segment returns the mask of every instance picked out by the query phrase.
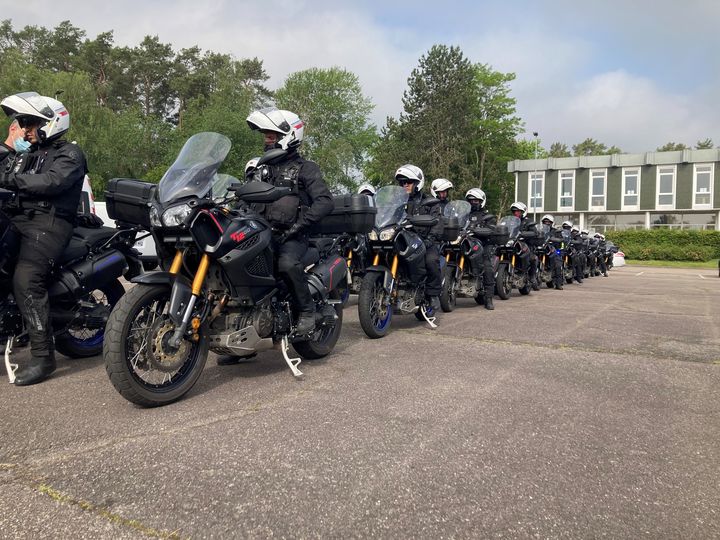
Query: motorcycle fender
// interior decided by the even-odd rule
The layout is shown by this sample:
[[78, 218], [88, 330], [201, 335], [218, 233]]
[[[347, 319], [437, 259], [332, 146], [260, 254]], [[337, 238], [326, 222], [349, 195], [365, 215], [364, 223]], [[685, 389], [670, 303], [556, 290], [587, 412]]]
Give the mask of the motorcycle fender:
[[373, 265], [366, 269], [366, 273], [376, 272], [377, 273], [384, 273], [383, 286], [388, 294], [392, 292], [393, 282], [393, 278], [391, 272], [386, 268], [382, 266], [377, 265]]
[[192, 295], [191, 282], [184, 276], [161, 271], [157, 271], [140, 275], [132, 279], [132, 283], [151, 285], [166, 285], [172, 288], [169, 310], [169, 315], [172, 322], [177, 325], [181, 325], [184, 312]]

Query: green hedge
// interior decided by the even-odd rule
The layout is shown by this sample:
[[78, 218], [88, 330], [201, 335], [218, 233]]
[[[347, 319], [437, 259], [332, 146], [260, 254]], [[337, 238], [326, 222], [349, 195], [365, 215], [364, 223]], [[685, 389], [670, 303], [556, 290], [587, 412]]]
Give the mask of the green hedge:
[[615, 243], [628, 259], [645, 260], [692, 261], [707, 261], [720, 257], [720, 231], [655, 229], [653, 230], [640, 230], [608, 231], [605, 237]]

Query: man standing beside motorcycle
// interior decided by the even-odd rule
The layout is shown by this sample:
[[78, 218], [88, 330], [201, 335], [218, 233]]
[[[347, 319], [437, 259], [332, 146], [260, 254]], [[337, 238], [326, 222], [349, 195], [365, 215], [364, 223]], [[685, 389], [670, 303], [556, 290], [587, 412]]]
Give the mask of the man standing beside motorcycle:
[[[488, 241], [480, 252], [469, 256], [473, 272], [477, 279], [476, 287], [479, 292], [484, 286], [484, 307], [488, 310], [494, 310], [493, 299], [495, 288], [495, 270], [492, 266], [496, 251], [496, 247], [493, 243]], [[486, 210], [486, 194], [479, 188], [472, 188], [466, 192], [465, 199], [471, 204], [471, 211], [469, 215], [469, 228], [495, 228], [497, 221], [496, 216]]]
[[24, 139], [31, 144], [29, 152], [17, 155], [9, 168], [0, 172], [0, 187], [17, 192], [16, 200], [7, 212], [21, 235], [20, 249], [13, 277], [14, 296], [25, 322], [31, 345], [31, 358], [29, 362], [19, 366], [15, 374], [15, 384], [22, 386], [41, 382], [55, 370], [53, 335], [50, 319], [47, 280], [53, 262], [61, 256], [71, 237], [87, 168], [85, 156], [79, 147], [62, 139], [70, 126], [69, 113], [62, 103], [52, 98], [41, 96], [34, 92], [26, 92], [6, 97], [0, 104], [5, 114], [15, 119], [24, 130]]
[[544, 229], [547, 228], [545, 235], [549, 248], [547, 257], [550, 263], [553, 285], [556, 290], [563, 290], [563, 280], [562, 259], [558, 252], [561, 249], [563, 240], [560, 231], [554, 227], [554, 216], [547, 214], [542, 217], [541, 222]]
[[594, 237], [598, 243], [598, 265], [600, 271], [604, 277], [608, 277], [606, 259], [607, 254], [606, 251], [606, 247], [605, 236], [600, 233], [595, 233]]
[[304, 123], [295, 113], [271, 107], [255, 111], [248, 116], [246, 121], [251, 129], [263, 133], [265, 151], [280, 149], [287, 151], [267, 164], [268, 175], [262, 179], [274, 185], [291, 188], [291, 193], [271, 204], [265, 205], [261, 212], [273, 228], [273, 237], [276, 248], [278, 274], [287, 284], [299, 311], [296, 334], [307, 335], [315, 329], [315, 309], [309, 287], [304, 275], [304, 267], [301, 261], [308, 248], [308, 228], [330, 214], [333, 208], [332, 196], [316, 163], [305, 159], [297, 152], [304, 135]]
[[430, 198], [421, 191], [424, 184], [424, 174], [420, 168], [411, 164], [407, 164], [400, 167], [395, 174], [395, 179], [398, 184], [404, 187], [409, 196], [406, 208], [408, 216], [421, 215], [430, 215], [438, 218], [438, 224], [434, 226], [428, 231], [416, 231], [423, 239], [426, 248], [425, 261], [427, 276], [425, 290], [426, 298], [435, 312], [439, 311], [440, 307], [439, 297], [442, 284], [439, 244], [442, 238], [443, 225], [442, 220], [442, 211], [439, 204], [430, 205], [426, 204]]

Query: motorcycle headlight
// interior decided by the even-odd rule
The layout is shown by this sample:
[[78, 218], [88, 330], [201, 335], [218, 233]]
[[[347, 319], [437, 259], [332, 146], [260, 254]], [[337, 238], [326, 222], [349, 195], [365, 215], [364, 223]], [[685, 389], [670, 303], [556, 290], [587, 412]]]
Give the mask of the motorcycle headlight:
[[380, 232], [379, 237], [380, 241], [389, 241], [393, 240], [394, 237], [396, 232], [396, 228], [395, 227], [391, 227], [385, 229]]
[[149, 215], [150, 219], [150, 222], [153, 227], [160, 227], [162, 226], [162, 222], [161, 222], [159, 213], [156, 207], [153, 205], [150, 209]]
[[512, 247], [514, 244], [514, 240], [510, 240], [506, 243], [506, 247]]
[[174, 206], [166, 210], [162, 215], [162, 224], [169, 227], [176, 227], [182, 225], [192, 211], [189, 205], [184, 204], [182, 205]]
[[378, 234], [376, 230], [373, 230], [368, 233], [368, 239], [371, 241], [377, 241], [378, 239]]

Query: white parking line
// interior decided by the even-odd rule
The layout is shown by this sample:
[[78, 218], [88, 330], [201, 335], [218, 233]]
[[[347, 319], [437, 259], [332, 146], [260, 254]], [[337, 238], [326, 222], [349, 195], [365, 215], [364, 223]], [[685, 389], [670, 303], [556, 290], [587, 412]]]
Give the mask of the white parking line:
[[640, 272], [634, 275], [636, 276], [636, 277], [641, 275], [645, 273], [643, 270], [642, 272]]
[[704, 276], [700, 274], [697, 275], [702, 279], [706, 279], [705, 276]]

